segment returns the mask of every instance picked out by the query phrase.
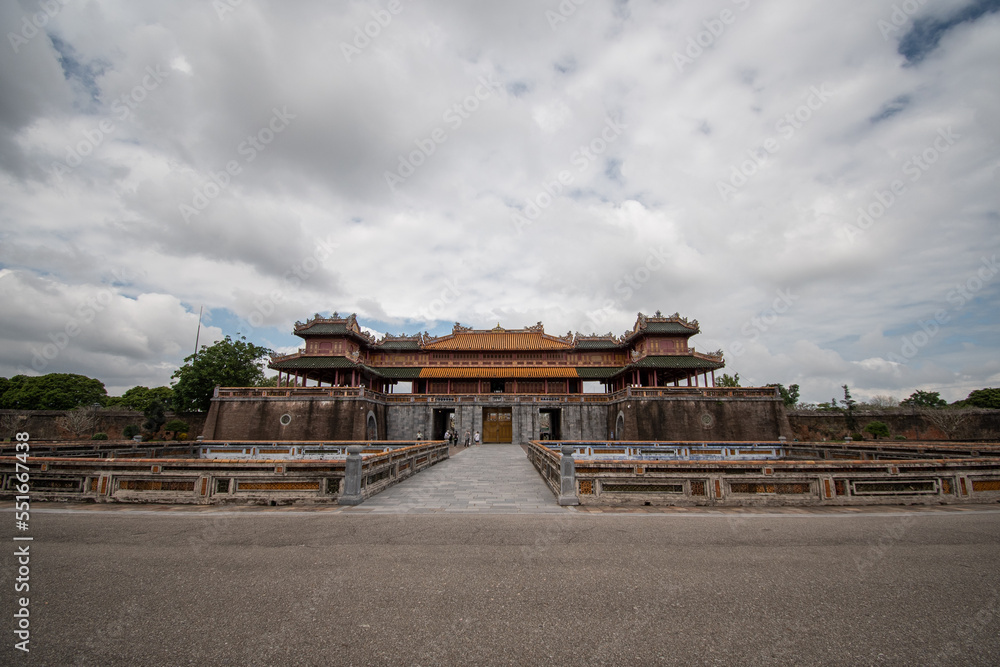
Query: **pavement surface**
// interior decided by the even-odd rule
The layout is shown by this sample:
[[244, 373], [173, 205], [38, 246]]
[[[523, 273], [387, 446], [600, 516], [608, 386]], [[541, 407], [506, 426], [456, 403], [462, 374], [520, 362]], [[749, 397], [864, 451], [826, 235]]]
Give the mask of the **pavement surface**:
[[[643, 508], [643, 513], [559, 508], [533, 468], [519, 469], [520, 447], [468, 449], [358, 507], [255, 507], [32, 504], [29, 532], [17, 533], [11, 503], [0, 505], [0, 525], [9, 547], [0, 551], [0, 616], [8, 620], [0, 647], [0, 665], [738, 665], [1000, 665], [1000, 508], [996, 506], [821, 508]], [[30, 654], [14, 650], [16, 598], [30, 597]], [[30, 536], [30, 591], [14, 593], [18, 570], [15, 536]], [[482, 488], [476, 469], [486, 467], [497, 489]]]
[[555, 496], [536, 471], [521, 447], [508, 445], [479, 445], [466, 448], [452, 448], [450, 458], [427, 469], [380, 493], [348, 511], [366, 513], [565, 513], [558, 505]]

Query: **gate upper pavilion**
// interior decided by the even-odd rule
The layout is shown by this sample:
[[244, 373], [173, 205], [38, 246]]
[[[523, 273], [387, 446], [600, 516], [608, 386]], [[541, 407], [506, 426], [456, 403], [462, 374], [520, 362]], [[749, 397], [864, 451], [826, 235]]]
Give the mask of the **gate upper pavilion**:
[[[296, 323], [294, 333], [306, 342], [295, 354], [272, 357], [269, 366], [278, 372], [278, 387], [261, 389], [218, 389], [204, 430], [208, 439], [330, 440], [440, 438], [447, 429], [482, 433], [484, 443], [519, 443], [534, 439], [750, 439], [788, 434], [781, 402], [773, 388], [715, 388], [715, 372], [725, 366], [722, 354], [697, 352], [688, 342], [699, 330], [698, 321], [656, 313], [653, 317], [640, 313], [631, 331], [621, 335], [546, 334], [541, 323], [521, 329], [476, 330], [456, 323], [451, 334], [436, 337], [426, 334], [374, 337], [360, 328], [355, 315], [322, 317]], [[400, 382], [410, 383], [410, 393], [395, 393]]]

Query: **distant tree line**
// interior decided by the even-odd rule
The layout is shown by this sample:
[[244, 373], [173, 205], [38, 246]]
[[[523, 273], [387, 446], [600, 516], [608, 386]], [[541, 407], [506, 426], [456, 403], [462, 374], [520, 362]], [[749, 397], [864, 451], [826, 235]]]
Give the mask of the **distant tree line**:
[[172, 386], [149, 387], [136, 385], [118, 396], [108, 396], [104, 383], [97, 379], [78, 374], [54, 373], [38, 376], [17, 375], [11, 378], [0, 377], [0, 409], [17, 410], [64, 410], [102, 408], [120, 408], [143, 412], [150, 424], [158, 422], [157, 428], [166, 422], [160, 415], [167, 410], [178, 412], [207, 411], [216, 386], [252, 387], [266, 386], [269, 382], [264, 373], [264, 361], [273, 353], [270, 349], [247, 342], [243, 336], [234, 339], [227, 336], [211, 346], [202, 345], [199, 351], [184, 359], [184, 364], [174, 372]]

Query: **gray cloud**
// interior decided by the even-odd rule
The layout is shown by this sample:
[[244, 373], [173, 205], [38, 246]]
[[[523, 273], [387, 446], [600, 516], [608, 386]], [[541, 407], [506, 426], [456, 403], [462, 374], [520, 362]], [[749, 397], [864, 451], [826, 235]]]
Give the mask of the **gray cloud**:
[[[405, 2], [391, 15], [385, 3], [244, 2], [221, 15], [207, 2], [115, 2], [67, 3], [35, 36], [0, 57], [0, 302], [11, 315], [0, 327], [0, 375], [31, 364], [32, 350], [66, 325], [85, 295], [113, 295], [100, 326], [79, 334], [46, 369], [88, 373], [116, 386], [163, 384], [188, 350], [198, 305], [208, 307], [215, 337], [239, 328], [271, 347], [295, 346], [290, 323], [318, 312], [357, 310], [375, 329], [414, 330], [452, 324], [521, 326], [542, 320], [550, 331], [624, 331], [641, 311], [682, 312], [703, 324], [696, 347], [727, 350], [730, 369], [753, 382], [799, 382], [809, 400], [827, 400], [845, 382], [862, 395], [932, 388], [953, 399], [1000, 380], [996, 365], [997, 279], [988, 280], [958, 309], [948, 296], [998, 250], [996, 198], [1000, 99], [994, 76], [1000, 23], [988, 3], [929, 3], [885, 32], [893, 8], [879, 4], [587, 2], [561, 14], [558, 3], [464, 3], [448, 8]], [[906, 340], [942, 307], [950, 318], [905, 364], [893, 362]], [[0, 8], [3, 33], [19, 33], [35, 4]], [[795, 294], [795, 303], [771, 323], [768, 315], [782, 289]]]

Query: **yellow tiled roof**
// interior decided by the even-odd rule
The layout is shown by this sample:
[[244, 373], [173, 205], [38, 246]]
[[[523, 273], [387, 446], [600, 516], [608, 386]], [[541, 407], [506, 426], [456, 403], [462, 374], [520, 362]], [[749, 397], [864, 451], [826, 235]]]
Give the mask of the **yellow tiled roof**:
[[479, 331], [475, 332], [463, 332], [451, 334], [425, 344], [425, 349], [434, 350], [569, 350], [574, 348], [571, 344], [540, 332]]

